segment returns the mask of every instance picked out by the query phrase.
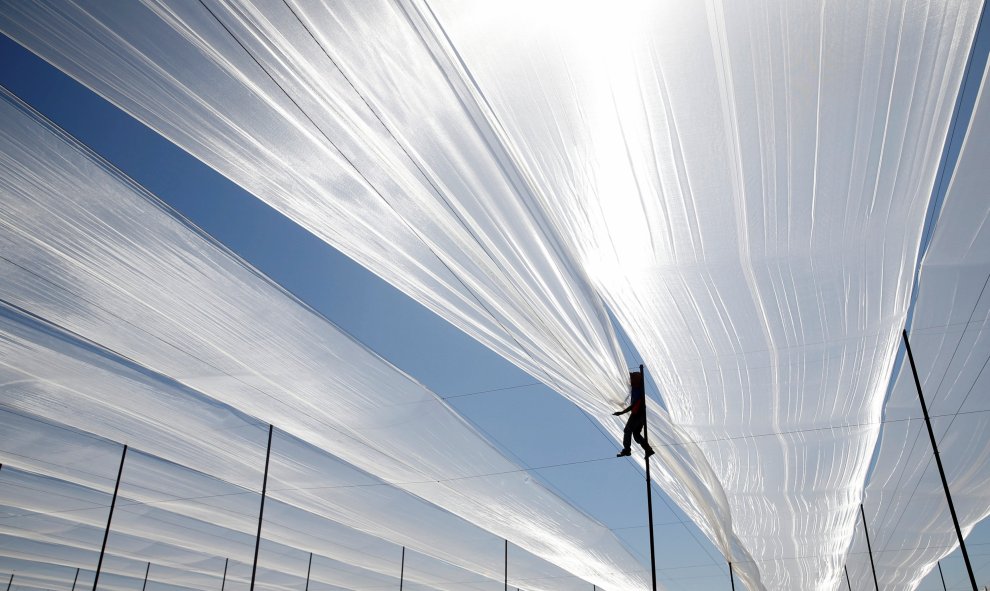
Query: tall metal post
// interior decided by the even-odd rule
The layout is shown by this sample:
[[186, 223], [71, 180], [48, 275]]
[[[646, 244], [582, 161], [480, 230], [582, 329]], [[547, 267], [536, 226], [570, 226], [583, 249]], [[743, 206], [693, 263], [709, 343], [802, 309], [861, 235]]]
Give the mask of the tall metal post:
[[402, 550], [400, 569], [400, 585], [399, 589], [402, 590], [404, 581], [404, 566], [405, 548], [403, 545]]
[[847, 587], [848, 591], [852, 591], [851, 586], [850, 580], [848, 572], [848, 567], [844, 565], [845, 576], [847, 584]]
[[78, 578], [80, 571], [79, 567], [78, 569], [77, 567], [75, 574], [72, 585], [71, 590], [71, 591], [75, 591], [75, 589]]
[[151, 563], [149, 561], [147, 564], [145, 577], [144, 578], [144, 582], [142, 587], [142, 591], [145, 591], [147, 586], [148, 578], [150, 571], [150, 567]]
[[96, 591], [109, 534], [112, 519], [120, 483], [128, 446], [124, 444], [113, 495], [102, 545], [94, 578], [93, 591]]
[[943, 591], [947, 591], [947, 588], [944, 580], [944, 576], [940, 565], [940, 561], [938, 561], [937, 564], [940, 576], [941, 581], [943, 586]]
[[916, 367], [906, 330], [904, 328], [902, 334], [923, 413], [927, 429], [929, 434], [934, 455], [945, 494], [963, 557], [971, 583], [973, 591], [978, 591], [976, 580], [954, 506], [935, 438]]
[[314, 553], [310, 552], [309, 557], [309, 561], [307, 571], [306, 580], [305, 591], [308, 591], [309, 584], [310, 580], [313, 554]]
[[873, 578], [875, 585], [875, 590], [879, 591], [874, 562], [865, 514], [865, 510], [861, 502], [861, 513], [865, 536], [868, 548], [869, 558], [870, 556], [871, 567], [873, 574]]
[[505, 591], [508, 591], [507, 579], [508, 559], [508, 543], [507, 538], [504, 542], [504, 587]]
[[225, 562], [222, 579], [221, 590], [219, 591], [224, 591], [225, 589], [225, 584], [229, 558], [225, 558]]
[[270, 423], [269, 428], [262, 492], [256, 540], [250, 587], [250, 591], [254, 591], [258, 558], [263, 520], [263, 515], [265, 503], [267, 487], [267, 480], [272, 440], [273, 427]]
[[[652, 582], [652, 590], [657, 591], [654, 539], [653, 515], [652, 510], [652, 493], [650, 469], [650, 458], [646, 456], [645, 461], [648, 510], [648, 517]], [[643, 396], [644, 430], [644, 444], [649, 448], [648, 435], [648, 425], [647, 398], [645, 394], [645, 376], [644, 367], [641, 363], [640, 368], [640, 375], [644, 391]]]
[[12, 583], [12, 582], [14, 579], [14, 573], [11, 573], [10, 579], [9, 579], [7, 587], [7, 591], [10, 591]]
[[729, 571], [731, 587], [732, 591], [735, 591], [734, 579], [734, 575], [732, 563], [730, 560], [728, 563], [729, 567]]

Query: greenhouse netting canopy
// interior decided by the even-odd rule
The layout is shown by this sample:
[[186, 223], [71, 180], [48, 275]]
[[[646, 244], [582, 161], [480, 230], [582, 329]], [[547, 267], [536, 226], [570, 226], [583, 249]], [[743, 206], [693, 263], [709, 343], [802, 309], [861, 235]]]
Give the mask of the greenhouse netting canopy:
[[[916, 334], [916, 357], [944, 451], [957, 465], [949, 474], [964, 532], [990, 514], [990, 439], [977, 397], [990, 348], [984, 292], [990, 272], [987, 103], [980, 95], [951, 184], [941, 198], [941, 165], [983, 6], [977, 0], [805, 2], [551, 2], [222, 0], [0, 1], [0, 30], [575, 403], [617, 438], [628, 380], [613, 321], [630, 339], [654, 377], [663, 404], [649, 413], [655, 480], [723, 554], [749, 589], [835, 590], [846, 568], [862, 587], [872, 575], [855, 528], [864, 511], [881, 530], [875, 575], [886, 588], [913, 588], [958, 542], [948, 519], [902, 350], [902, 329]], [[67, 564], [90, 551], [80, 540], [98, 535], [98, 511], [66, 513], [68, 501], [104, 505], [122, 443], [141, 435], [134, 468], [145, 475], [122, 494], [135, 503], [124, 533], [170, 557], [162, 581], [200, 589], [221, 555], [247, 562], [252, 533], [249, 508], [205, 503], [198, 496], [256, 494], [267, 423], [274, 424], [273, 516], [268, 585], [294, 580], [309, 547], [326, 557], [317, 574], [344, 589], [387, 585], [400, 546], [419, 553], [415, 582], [426, 588], [462, 588], [499, 578], [484, 558], [505, 538], [518, 547], [534, 589], [572, 588], [575, 576], [608, 590], [647, 589], [649, 575], [608, 530], [517, 470], [443, 402], [162, 206], [148, 193], [6, 93], [3, 121], [2, 217], [3, 475], [23, 488], [3, 501], [32, 520], [2, 532], [25, 542], [13, 559]], [[90, 474], [71, 461], [77, 455], [102, 457], [108, 473]], [[118, 576], [140, 576], [141, 562], [122, 554]], [[398, 456], [377, 451], [373, 439], [406, 451]], [[317, 517], [340, 535], [306, 529]], [[198, 542], [179, 536], [181, 527], [204, 531]]]

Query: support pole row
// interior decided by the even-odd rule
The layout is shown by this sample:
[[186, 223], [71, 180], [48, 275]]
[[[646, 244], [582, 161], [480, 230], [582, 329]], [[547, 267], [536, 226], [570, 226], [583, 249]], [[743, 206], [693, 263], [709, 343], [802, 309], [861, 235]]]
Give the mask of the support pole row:
[[[273, 432], [273, 425], [269, 424], [269, 427], [264, 472], [256, 541], [250, 586], [250, 590], [254, 591], [263, 520], [264, 509], [267, 490], [267, 483]], [[103, 540], [95, 572], [92, 591], [97, 591], [98, 583], [101, 571], [120, 485], [128, 447], [125, 443], [122, 453]], [[221, 590], [224, 591], [229, 559], [225, 559]], [[147, 566], [142, 591], [146, 589], [151, 562]], [[78, 579], [79, 569], [77, 568], [71, 591], [75, 591], [75, 586]], [[309, 583], [309, 572], [307, 572], [307, 590]], [[310, 568], [312, 561], [312, 554], [310, 554]]]
[[[904, 344], [923, 415], [946, 500], [953, 523], [960, 549], [967, 571], [973, 591], [979, 591], [953, 501], [931, 422], [907, 331], [903, 328], [902, 335]], [[879, 591], [879, 588], [864, 508], [862, 502], [860, 508], [873, 577], [875, 590]], [[939, 560], [937, 564], [943, 589], [947, 589]], [[845, 569], [847, 588], [851, 591], [851, 585], [849, 580], [848, 569]]]

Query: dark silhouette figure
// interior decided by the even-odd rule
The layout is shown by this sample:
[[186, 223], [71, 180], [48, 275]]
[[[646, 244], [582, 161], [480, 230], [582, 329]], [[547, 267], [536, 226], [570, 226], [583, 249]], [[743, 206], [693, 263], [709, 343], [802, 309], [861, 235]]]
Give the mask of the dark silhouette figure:
[[630, 443], [633, 438], [644, 449], [646, 459], [655, 453], [648, 443], [642, 434], [646, 423], [645, 390], [644, 380], [642, 372], [630, 372], [630, 404], [627, 408], [613, 413], [616, 417], [629, 412], [630, 416], [624, 428], [623, 447], [616, 457], [631, 456]]

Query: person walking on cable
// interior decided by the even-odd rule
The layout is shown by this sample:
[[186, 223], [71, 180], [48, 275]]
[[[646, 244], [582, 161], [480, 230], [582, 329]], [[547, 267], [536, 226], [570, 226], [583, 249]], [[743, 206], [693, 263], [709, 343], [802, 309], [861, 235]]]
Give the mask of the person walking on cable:
[[624, 428], [623, 447], [616, 457], [631, 456], [630, 443], [633, 438], [644, 450], [646, 459], [655, 453], [642, 434], [646, 423], [645, 386], [642, 372], [630, 372], [630, 404], [627, 408], [613, 413], [614, 416], [621, 416], [629, 411], [630, 415]]

